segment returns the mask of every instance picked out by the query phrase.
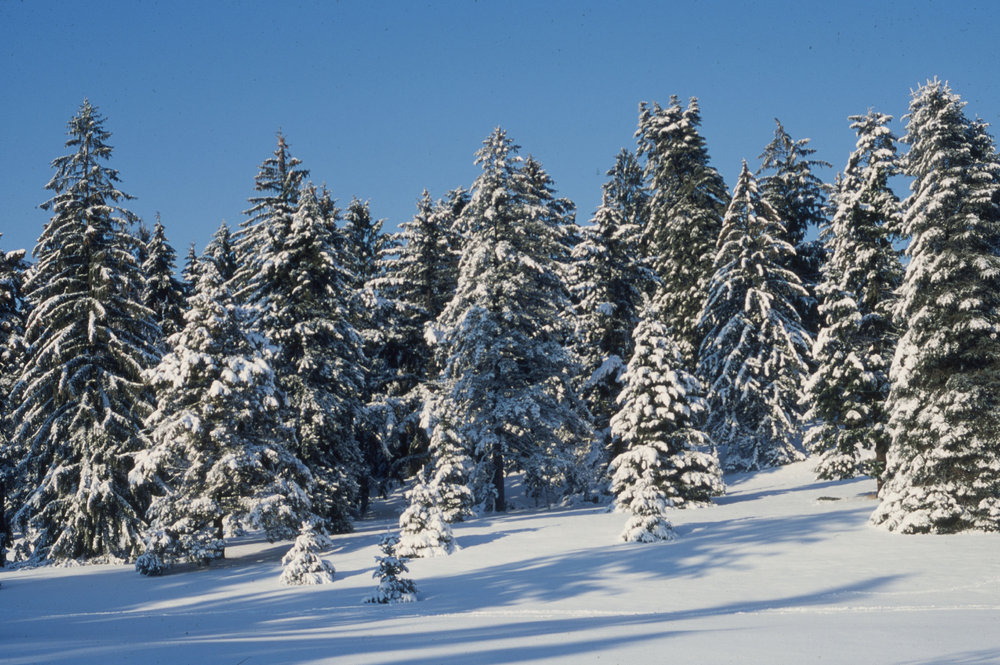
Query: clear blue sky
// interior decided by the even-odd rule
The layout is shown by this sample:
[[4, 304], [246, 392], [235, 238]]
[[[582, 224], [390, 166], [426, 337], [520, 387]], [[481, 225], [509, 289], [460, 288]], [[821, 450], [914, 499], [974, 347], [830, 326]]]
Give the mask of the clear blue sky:
[[[424, 187], [435, 197], [476, 178], [473, 154], [497, 124], [551, 173], [561, 194], [578, 203], [578, 221], [586, 224], [599, 201], [604, 175], [621, 146], [633, 147], [638, 102], [698, 96], [712, 162], [732, 186], [743, 157], [755, 164], [779, 117], [794, 138], [810, 137], [819, 157], [842, 169], [855, 140], [845, 118], [871, 108], [901, 117], [906, 111], [910, 90], [931, 76], [947, 79], [969, 104], [966, 111], [1000, 126], [1000, 2], [806, 2], [531, 2], [210, 2], [0, 0], [0, 248], [32, 247], [48, 215], [36, 207], [46, 199], [51, 160], [64, 153], [65, 125], [86, 96], [107, 116], [123, 190], [136, 197], [129, 207], [150, 222], [159, 210], [171, 241], [182, 256], [192, 240], [201, 248], [222, 219], [239, 224], [260, 162], [271, 154], [279, 128], [317, 183], [326, 182], [343, 207], [357, 194], [391, 227], [409, 218]], [[833, 169], [819, 175], [832, 181]]]

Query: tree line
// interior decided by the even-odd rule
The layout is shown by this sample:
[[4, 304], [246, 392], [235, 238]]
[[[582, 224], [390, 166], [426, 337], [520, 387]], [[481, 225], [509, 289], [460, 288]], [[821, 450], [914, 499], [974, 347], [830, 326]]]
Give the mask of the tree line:
[[[902, 533], [1000, 528], [1000, 160], [985, 122], [965, 116], [964, 103], [946, 84], [933, 79], [913, 92], [903, 138], [893, 136], [889, 116], [873, 111], [849, 118], [858, 143], [833, 183], [823, 183], [808, 139], [793, 139], [779, 122], [755, 173], [744, 165], [731, 192], [710, 161], [697, 101], [640, 104], [635, 151], [621, 150], [607, 174], [601, 204], [585, 226], [542, 165], [497, 127], [476, 154], [479, 177], [435, 200], [425, 190], [413, 218], [389, 234], [358, 198], [342, 210], [329, 190], [315, 185], [280, 133], [274, 154], [261, 164], [243, 224], [232, 230], [223, 222], [199, 256], [191, 246], [181, 271], [160, 219], [149, 229], [127, 210], [103, 117], [87, 100], [68, 124], [67, 154], [55, 159], [45, 208], [51, 215], [28, 261], [24, 251], [5, 252], [0, 263], [3, 543], [20, 560], [140, 561], [146, 573], [175, 562], [223, 557], [226, 538], [253, 529], [272, 539], [347, 531], [375, 497], [413, 477], [396, 553], [407, 558], [451, 551], [450, 524], [485, 511], [506, 510], [505, 476], [517, 471], [536, 502], [609, 501], [630, 515], [622, 539], [648, 541], [672, 538], [669, 509], [707, 503], [725, 491], [723, 472], [757, 470], [814, 455], [819, 478], [875, 477], [881, 500], [871, 522]], [[902, 201], [891, 187], [898, 174], [911, 178], [910, 195]]]

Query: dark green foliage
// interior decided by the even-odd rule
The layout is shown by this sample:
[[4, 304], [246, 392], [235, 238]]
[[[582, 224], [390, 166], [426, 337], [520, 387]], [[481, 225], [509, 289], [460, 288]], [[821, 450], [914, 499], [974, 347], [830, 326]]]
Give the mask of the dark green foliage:
[[131, 489], [127, 478], [133, 455], [146, 446], [141, 419], [151, 411], [140, 373], [158, 359], [151, 342], [159, 332], [150, 312], [138, 299], [143, 280], [135, 258], [138, 247], [129, 230], [129, 217], [118, 205], [128, 197], [117, 189], [118, 173], [103, 164], [112, 155], [103, 118], [86, 100], [69, 124], [67, 146], [75, 151], [52, 162], [56, 173], [47, 186], [54, 196], [42, 206], [53, 213], [33, 253], [36, 260], [25, 283], [25, 294], [32, 308], [26, 323], [24, 365], [13, 391], [15, 451], [15, 521], [25, 537], [22, 555], [39, 558], [105, 560], [128, 559], [138, 554], [146, 499]]
[[[858, 141], [833, 196], [833, 220], [823, 233], [830, 257], [823, 270], [823, 280], [817, 290], [822, 300], [819, 309], [823, 324], [813, 350], [817, 368], [806, 387], [806, 403], [810, 406], [805, 421], [819, 421], [807, 432], [806, 447], [820, 458], [816, 473], [823, 479], [849, 478], [864, 472], [880, 477], [889, 443], [888, 416], [885, 405], [889, 390], [889, 369], [898, 336], [890, 314], [903, 273], [898, 254], [894, 247], [892, 229], [900, 228], [901, 212], [899, 201], [889, 186], [889, 179], [899, 171], [894, 137], [887, 126], [892, 117], [870, 111], [866, 116], [851, 116], [851, 127], [857, 130]], [[875, 451], [875, 460], [862, 463], [862, 451]]]
[[639, 155], [646, 157], [645, 174], [650, 197], [644, 236], [645, 249], [660, 283], [665, 321], [675, 338], [689, 367], [693, 367], [701, 340], [697, 325], [712, 274], [716, 246], [729, 197], [722, 177], [710, 164], [705, 141], [697, 131], [701, 121], [697, 100], [692, 97], [686, 109], [682, 108], [677, 97], [673, 95], [669, 107], [641, 103], [638, 129]]

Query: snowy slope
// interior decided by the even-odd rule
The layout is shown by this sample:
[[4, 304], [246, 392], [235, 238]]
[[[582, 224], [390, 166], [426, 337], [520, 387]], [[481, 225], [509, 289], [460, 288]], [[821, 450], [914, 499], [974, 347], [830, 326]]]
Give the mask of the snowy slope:
[[337, 582], [328, 586], [287, 588], [279, 585], [280, 557], [289, 547], [248, 539], [228, 548], [224, 565], [146, 579], [126, 567], [47, 568], [0, 573], [0, 660], [6, 664], [203, 663], [241, 665], [284, 663], [456, 664], [485, 663], [714, 663], [973, 664], [1000, 663], [1000, 541], [996, 535], [900, 536], [873, 529], [865, 523], [874, 506], [872, 481], [815, 482], [808, 461], [768, 472], [728, 477], [729, 494], [712, 507], [673, 513], [678, 541], [651, 545], [615, 543], [626, 517], [596, 508], [521, 510], [456, 526], [455, 532], [462, 549], [450, 557], [410, 562], [411, 573], [421, 592], [422, 602], [386, 607], [360, 603], [376, 584], [371, 578], [378, 539], [392, 521], [361, 522], [355, 533], [335, 538], [337, 549], [327, 556], [337, 568]]

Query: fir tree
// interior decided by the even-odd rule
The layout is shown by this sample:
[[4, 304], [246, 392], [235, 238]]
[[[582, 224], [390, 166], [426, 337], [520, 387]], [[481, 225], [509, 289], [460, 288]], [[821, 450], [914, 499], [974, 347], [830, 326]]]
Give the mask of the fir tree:
[[283, 571], [279, 579], [282, 584], [289, 585], [313, 585], [333, 583], [335, 574], [335, 567], [318, 555], [324, 549], [329, 549], [332, 544], [326, 537], [316, 531], [313, 525], [308, 522], [304, 522], [293, 546], [282, 558]]
[[190, 283], [191, 293], [196, 289], [204, 264], [211, 263], [219, 278], [224, 282], [229, 282], [234, 279], [237, 271], [237, 255], [230, 229], [224, 220], [215, 232], [204, 250], [196, 268], [191, 270], [190, 274], [195, 277], [195, 281]]
[[429, 483], [430, 489], [439, 499], [438, 503], [445, 521], [449, 523], [460, 522], [474, 513], [475, 499], [471, 487], [472, 463], [465, 446], [452, 424], [450, 416], [444, 412], [436, 416], [429, 444], [432, 469], [432, 475]]
[[654, 269], [661, 282], [664, 321], [673, 332], [688, 366], [693, 367], [701, 340], [697, 325], [712, 274], [716, 244], [729, 198], [721, 175], [711, 166], [705, 142], [698, 132], [701, 119], [697, 100], [693, 97], [684, 110], [675, 95], [667, 108], [641, 103], [638, 132], [639, 155], [646, 157], [645, 175], [650, 192], [647, 223], [644, 232], [644, 243]]
[[342, 232], [347, 242], [347, 251], [352, 261], [349, 267], [355, 278], [355, 288], [360, 289], [376, 276], [378, 269], [378, 259], [387, 240], [382, 228], [384, 219], [372, 219], [369, 203], [354, 197], [345, 212]]
[[698, 427], [704, 411], [700, 382], [685, 370], [680, 352], [661, 319], [663, 315], [652, 305], [646, 308], [635, 332], [635, 351], [622, 378], [623, 387], [617, 401], [621, 409], [611, 419], [611, 431], [626, 449], [611, 462], [611, 488], [617, 508], [633, 515], [622, 536], [625, 541], [646, 541], [668, 539], [670, 530], [665, 514], [666, 508], [708, 504], [712, 497], [724, 493], [722, 475], [712, 442]]
[[185, 328], [168, 339], [170, 349], [157, 366], [147, 372], [147, 381], [156, 390], [158, 407], [147, 420], [152, 446], [140, 455], [130, 477], [134, 486], [146, 488], [156, 496], [149, 509], [150, 525], [145, 535], [147, 551], [167, 560], [210, 560], [224, 555], [224, 538], [251, 529], [262, 529], [269, 540], [293, 537], [303, 520], [312, 518], [308, 493], [312, 480], [310, 473], [290, 450], [294, 434], [278, 420], [279, 396], [273, 372], [262, 352], [264, 340], [246, 330], [244, 318], [212, 263], [204, 264], [196, 293], [190, 298]]
[[[898, 254], [892, 245], [892, 229], [898, 229], [902, 212], [899, 201], [889, 186], [889, 179], [898, 172], [895, 140], [888, 126], [892, 117], [871, 111], [866, 116], [851, 116], [852, 125], [859, 138], [834, 195], [834, 213], [831, 225], [824, 232], [829, 257], [818, 292], [821, 298], [819, 313], [823, 322], [813, 350], [817, 368], [806, 386], [806, 401], [810, 405], [805, 420], [819, 423], [808, 431], [805, 442], [808, 449], [820, 457], [816, 473], [823, 479], [849, 478], [867, 470], [880, 479], [889, 442], [885, 404], [889, 389], [889, 369], [897, 337], [891, 318], [891, 307], [903, 273]], [[875, 451], [874, 465], [863, 463], [860, 457], [863, 450]]]
[[364, 386], [362, 341], [353, 324], [356, 307], [343, 239], [323, 216], [314, 188], [305, 187], [300, 196], [299, 205], [284, 236], [274, 241], [274, 253], [263, 262], [258, 282], [266, 287], [268, 296], [258, 310], [258, 325], [273, 347], [272, 358], [278, 384], [286, 397], [285, 418], [295, 429], [299, 457], [310, 467], [316, 481], [312, 497], [314, 511], [323, 517], [328, 529], [340, 532], [351, 530], [350, 517], [358, 497], [358, 483], [363, 471], [356, 430], [364, 406], [361, 397]]
[[456, 545], [450, 524], [445, 519], [442, 509], [442, 497], [430, 484], [422, 471], [413, 487], [405, 493], [409, 505], [399, 518], [400, 540], [396, 550], [398, 555], [409, 558], [420, 558], [450, 555], [455, 549]]
[[934, 80], [916, 89], [910, 104], [904, 141], [911, 146], [903, 161], [905, 174], [913, 178], [910, 197], [904, 202], [903, 233], [910, 238], [907, 266], [894, 313], [902, 331], [890, 371], [891, 386], [887, 405], [891, 441], [887, 457], [886, 481], [880, 493], [882, 502], [871, 518], [873, 523], [901, 533], [944, 533], [968, 530], [996, 531], [1000, 526], [1000, 462], [997, 444], [1000, 434], [1000, 166], [995, 147], [982, 122], [969, 120], [963, 112], [964, 102], [944, 83]]
[[[368, 284], [379, 306], [373, 316], [379, 323], [373, 326], [370, 381], [373, 411], [378, 412], [380, 449], [384, 457], [379, 465], [372, 464], [371, 469], [375, 476], [408, 475], [415, 470], [407, 467], [426, 460], [428, 442], [425, 428], [420, 425], [420, 415], [425, 401], [427, 382], [438, 373], [431, 348], [425, 336], [425, 328], [439, 316], [455, 292], [458, 269], [458, 239], [453, 229], [456, 214], [465, 206], [464, 190], [457, 190], [446, 200], [434, 202], [426, 190], [417, 204], [417, 213], [413, 219], [400, 225], [400, 230], [383, 246], [374, 278]], [[395, 461], [396, 469], [388, 468], [391, 461]]]
[[158, 359], [150, 341], [159, 333], [150, 311], [137, 299], [143, 278], [135, 259], [136, 245], [120, 203], [129, 198], [117, 189], [118, 173], [105, 165], [112, 152], [103, 118], [87, 100], [68, 124], [70, 154], [54, 159], [55, 174], [46, 187], [54, 194], [42, 207], [53, 212], [33, 252], [36, 260], [24, 284], [31, 310], [26, 323], [24, 363], [12, 394], [14, 439], [18, 441], [14, 519], [24, 535], [25, 556], [53, 559], [117, 560], [138, 555], [145, 502], [126, 482], [133, 454], [145, 447], [141, 419], [151, 411], [140, 373]]
[[776, 117], [776, 127], [773, 138], [759, 157], [762, 163], [758, 173], [762, 198], [769, 203], [785, 227], [783, 239], [795, 248], [795, 253], [784, 266], [796, 273], [808, 293], [808, 297], [797, 299], [796, 306], [804, 326], [810, 334], [815, 335], [819, 327], [818, 302], [815, 292], [816, 286], [821, 278], [821, 267], [826, 258], [823, 243], [804, 240], [809, 229], [824, 227], [828, 220], [825, 215], [827, 186], [812, 172], [817, 168], [829, 168], [833, 166], [827, 162], [810, 158], [816, 151], [808, 146], [810, 139], [793, 140]]
[[617, 157], [615, 166], [606, 173], [611, 178], [603, 187], [602, 203], [595, 213], [591, 226], [583, 229], [583, 239], [573, 250], [573, 266], [572, 287], [578, 313], [576, 338], [577, 352], [583, 364], [582, 394], [594, 419], [601, 451], [597, 463], [603, 466], [612, 457], [622, 452], [620, 441], [611, 442], [610, 419], [617, 410], [615, 400], [620, 388], [619, 378], [632, 354], [632, 333], [638, 321], [643, 294], [656, 279], [641, 259], [641, 237], [646, 198], [642, 186], [642, 171], [632, 154], [623, 149]]
[[11, 443], [11, 422], [10, 415], [13, 405], [9, 400], [24, 355], [24, 325], [26, 313], [23, 292], [23, 282], [27, 265], [24, 260], [25, 250], [4, 252], [0, 249], [0, 568], [5, 564], [7, 547], [12, 541], [13, 535], [7, 513], [7, 501], [8, 489], [12, 484], [12, 473], [17, 460]]
[[726, 470], [743, 471], [788, 463], [801, 457], [796, 449], [801, 417], [798, 404], [811, 344], [792, 302], [805, 292], [795, 273], [783, 267], [795, 251], [783, 238], [785, 231], [774, 210], [758, 195], [757, 184], [745, 163], [724, 220], [707, 301], [700, 325], [706, 333], [700, 354], [699, 376], [707, 383], [709, 398], [708, 432], [723, 452], [722, 463]]
[[376, 556], [377, 568], [372, 576], [380, 581], [374, 593], [365, 599], [365, 603], [380, 604], [390, 604], [404, 602], [412, 602], [416, 600], [417, 589], [415, 583], [411, 579], [399, 577], [403, 573], [409, 572], [406, 566], [407, 558], [396, 556], [396, 548], [400, 539], [392, 534], [387, 534], [380, 539], [379, 548], [384, 556]]
[[199, 260], [194, 241], [189, 245], [182, 271], [182, 277], [184, 284], [184, 294], [185, 298], [189, 297], [194, 291], [197, 285]]
[[505, 510], [504, 479], [507, 468], [523, 468], [530, 493], [538, 498], [552, 490], [565, 490], [575, 482], [577, 446], [591, 437], [584, 408], [569, 381], [577, 371], [563, 343], [568, 339], [565, 313], [569, 307], [567, 289], [552, 258], [559, 255], [560, 229], [549, 225], [550, 216], [532, 214], [525, 209], [517, 182], [518, 156], [512, 142], [499, 127], [484, 143], [476, 161], [484, 169], [473, 188], [473, 195], [458, 224], [466, 229], [456, 293], [437, 321], [435, 336], [440, 345], [443, 368], [441, 394], [445, 410], [454, 418], [454, 426], [461, 439], [476, 443], [469, 453], [475, 464], [472, 481], [478, 502], [499, 511]]
[[235, 273], [232, 278], [234, 295], [240, 303], [248, 307], [256, 331], [267, 336], [267, 331], [261, 329], [256, 322], [269, 298], [269, 284], [263, 276], [267, 262], [277, 255], [291, 224], [292, 217], [298, 208], [300, 191], [310, 172], [300, 167], [301, 161], [291, 155], [289, 147], [283, 135], [279, 132], [277, 137], [278, 145], [272, 156], [263, 162], [255, 179], [255, 188], [261, 195], [249, 198], [250, 208], [243, 212], [247, 217], [234, 241], [236, 260]]
[[157, 214], [157, 220], [145, 248], [146, 259], [141, 265], [145, 280], [142, 295], [143, 304], [154, 313], [154, 317], [166, 337], [176, 332], [183, 326], [184, 286], [174, 275], [176, 268], [176, 252], [167, 241], [164, 229]]

